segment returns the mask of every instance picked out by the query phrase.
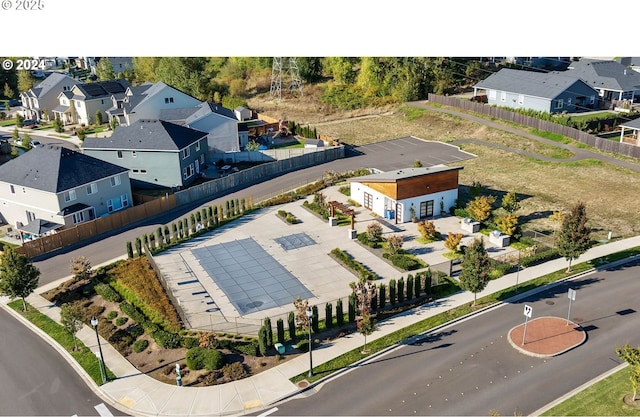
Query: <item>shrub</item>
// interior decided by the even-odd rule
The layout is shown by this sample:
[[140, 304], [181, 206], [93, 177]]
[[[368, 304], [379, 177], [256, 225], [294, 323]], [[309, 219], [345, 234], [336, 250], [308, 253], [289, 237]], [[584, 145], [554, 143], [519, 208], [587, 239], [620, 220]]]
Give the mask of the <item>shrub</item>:
[[426, 239], [434, 239], [437, 237], [437, 233], [435, 225], [433, 221], [426, 220], [428, 221], [421, 221], [417, 223], [418, 230], [422, 237]]
[[141, 324], [147, 321], [145, 316], [135, 307], [131, 304], [125, 301], [120, 303], [120, 308], [123, 313], [128, 315], [134, 321]]
[[406, 271], [414, 270], [420, 268], [421, 264], [415, 259], [409, 255], [397, 253], [393, 254], [384, 252], [383, 254], [383, 258], [387, 259], [392, 262], [393, 265]]
[[133, 343], [132, 348], [134, 352], [139, 353], [143, 351], [147, 348], [149, 344], [148, 340], [144, 339], [140, 339], [138, 340], [137, 340]]
[[309, 348], [309, 341], [306, 339], [301, 339], [296, 346], [297, 349], [304, 353], [308, 352]]
[[392, 254], [396, 254], [402, 247], [404, 242], [404, 238], [402, 236], [398, 235], [392, 235], [387, 238], [387, 244], [388, 252]]
[[181, 347], [184, 348], [191, 349], [191, 348], [199, 346], [199, 342], [198, 338], [192, 337], [183, 337], [181, 341]]
[[109, 285], [104, 283], [99, 283], [93, 286], [96, 293], [106, 300], [112, 302], [118, 302], [122, 301], [122, 297]]
[[117, 317], [118, 313], [115, 311], [110, 311], [106, 316], [106, 317], [108, 320], [112, 320]]
[[521, 258], [520, 263], [522, 267], [527, 267], [548, 261], [554, 259], [561, 257], [556, 249], [552, 249], [547, 251], [541, 252], [531, 256]]
[[226, 362], [226, 358], [220, 351], [211, 349], [206, 349], [198, 347], [195, 347], [188, 350], [186, 356], [186, 365], [191, 370], [199, 370], [203, 369], [210, 370], [217, 370], [222, 368]]
[[168, 349], [173, 349], [177, 348], [181, 346], [181, 341], [182, 337], [178, 334], [165, 331], [165, 330], [160, 329], [150, 334], [153, 338], [160, 347]]
[[237, 343], [233, 346], [233, 350], [237, 351], [244, 354], [251, 356], [259, 356], [260, 352], [259, 347], [257, 342], [253, 341], [254, 342], [246, 343]]
[[109, 343], [121, 353], [125, 351], [134, 341], [133, 337], [125, 330], [120, 329], [115, 331], [108, 339]]
[[373, 241], [369, 240], [368, 235], [365, 233], [360, 233], [358, 234], [357, 235], [357, 240], [361, 243], [372, 248], [379, 248], [381, 244], [377, 241]]
[[249, 376], [250, 374], [246, 367], [243, 363], [239, 362], [233, 362], [222, 367], [222, 372], [224, 377], [230, 381], [240, 380]]
[[471, 216], [469, 212], [466, 209], [462, 208], [456, 208], [454, 211], [454, 215], [458, 217], [465, 218], [471, 218]]
[[128, 327], [127, 330], [131, 335], [134, 339], [136, 339], [140, 337], [140, 336], [144, 334], [144, 329], [139, 324], [135, 324]]
[[376, 221], [374, 221], [367, 226], [366, 235], [366, 236], [370, 242], [379, 242], [382, 240], [382, 236], [383, 230], [381, 225]]
[[116, 320], [115, 324], [118, 326], [123, 326], [128, 320], [128, 318], [126, 317], [118, 317]]

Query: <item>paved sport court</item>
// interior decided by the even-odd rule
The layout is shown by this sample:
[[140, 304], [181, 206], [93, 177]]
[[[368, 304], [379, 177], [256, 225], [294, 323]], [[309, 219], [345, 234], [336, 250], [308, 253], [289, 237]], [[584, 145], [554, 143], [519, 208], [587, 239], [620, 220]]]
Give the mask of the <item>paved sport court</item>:
[[[292, 300], [298, 297], [306, 299], [314, 296], [301, 282], [270, 255], [252, 238], [243, 239], [195, 249], [192, 252], [196, 259], [214, 282], [225, 294], [229, 300], [243, 316], [255, 312], [291, 304]], [[316, 243], [304, 233], [293, 235], [285, 236], [275, 240], [282, 246], [289, 250]]]

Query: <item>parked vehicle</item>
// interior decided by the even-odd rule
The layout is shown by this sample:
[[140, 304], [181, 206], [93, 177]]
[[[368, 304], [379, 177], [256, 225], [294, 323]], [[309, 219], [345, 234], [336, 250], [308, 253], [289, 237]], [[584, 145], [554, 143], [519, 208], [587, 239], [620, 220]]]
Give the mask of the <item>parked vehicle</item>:
[[31, 143], [34, 148], [36, 147], [40, 147], [43, 146], [40, 141], [36, 140], [33, 140]]

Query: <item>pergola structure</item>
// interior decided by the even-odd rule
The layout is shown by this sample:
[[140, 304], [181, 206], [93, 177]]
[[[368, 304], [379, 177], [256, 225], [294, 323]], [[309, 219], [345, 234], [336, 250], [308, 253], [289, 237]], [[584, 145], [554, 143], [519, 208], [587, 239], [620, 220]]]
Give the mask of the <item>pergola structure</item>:
[[344, 204], [337, 201], [329, 201], [330, 211], [330, 216], [333, 217], [335, 216], [335, 211], [336, 209], [342, 213], [350, 217], [351, 221], [351, 230], [355, 230], [355, 211], [349, 208]]
[[621, 125], [620, 124], [621, 130], [620, 142], [624, 142], [625, 128], [627, 131], [631, 130], [631, 138], [635, 140], [635, 143], [631, 143], [637, 146], [640, 145], [639, 141], [640, 125], [640, 118], [637, 118]]

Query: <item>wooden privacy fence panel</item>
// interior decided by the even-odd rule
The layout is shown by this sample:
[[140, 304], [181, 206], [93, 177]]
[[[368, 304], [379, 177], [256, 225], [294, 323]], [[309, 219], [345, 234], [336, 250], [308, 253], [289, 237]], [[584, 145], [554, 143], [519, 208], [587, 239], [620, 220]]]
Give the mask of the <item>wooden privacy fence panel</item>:
[[586, 133], [574, 128], [514, 112], [485, 104], [473, 102], [463, 99], [452, 97], [442, 96], [430, 93], [427, 99], [431, 102], [467, 110], [530, 127], [536, 129], [563, 135], [580, 142], [604, 151], [615, 153], [636, 158], [640, 158], [640, 147], [628, 144], [605, 139]]
[[129, 224], [146, 219], [151, 216], [159, 214], [176, 207], [176, 198], [172, 194], [125, 210], [113, 213], [105, 217], [98, 218], [88, 222], [83, 223], [48, 236], [44, 236], [34, 240], [25, 243], [16, 251], [30, 258], [44, 254], [111, 231], [119, 229]]

